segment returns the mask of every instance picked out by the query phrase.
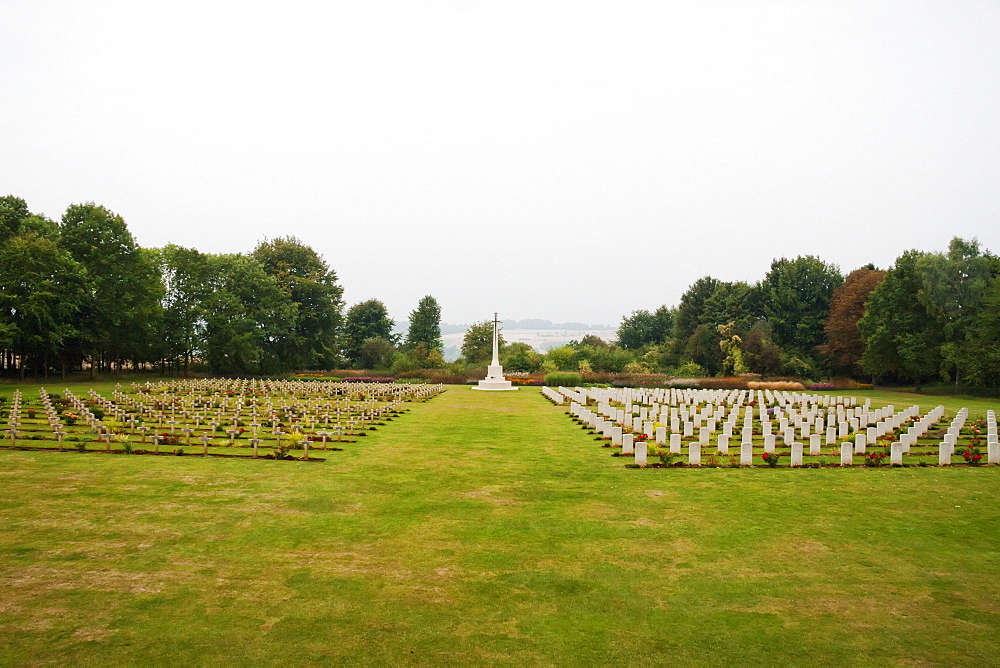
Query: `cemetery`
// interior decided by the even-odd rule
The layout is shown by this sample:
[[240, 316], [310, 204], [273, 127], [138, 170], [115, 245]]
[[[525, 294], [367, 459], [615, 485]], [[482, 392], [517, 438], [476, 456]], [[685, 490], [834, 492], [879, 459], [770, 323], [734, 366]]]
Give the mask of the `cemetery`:
[[626, 389], [546, 387], [542, 393], [556, 405], [569, 404], [568, 414], [606, 447], [614, 448], [613, 456], [632, 458], [637, 467], [748, 467], [756, 465], [793, 468], [831, 466], [950, 466], [958, 462], [968, 466], [999, 465], [1000, 457], [995, 410], [988, 410], [982, 419], [970, 420], [968, 409], [964, 407], [948, 417], [942, 404], [923, 414], [917, 404], [897, 410], [893, 404], [873, 409], [870, 399], [860, 403], [856, 397], [754, 390]]
[[50, 395], [43, 386], [36, 401], [25, 399], [19, 390], [14, 392], [6, 417], [5, 448], [72, 450], [84, 453], [174, 455], [198, 454], [204, 457], [242, 457], [323, 462], [315, 453], [339, 450], [404, 413], [408, 402], [424, 401], [444, 391], [442, 385], [400, 385], [380, 383], [351, 383], [204, 379], [193, 381], [165, 381], [132, 385], [127, 393], [117, 384], [109, 399], [91, 389], [82, 399], [67, 388], [64, 395]]
[[[988, 465], [995, 438], [995, 402], [894, 392], [761, 392], [657, 388], [523, 387], [517, 392], [484, 392], [457, 385], [201, 379], [0, 387], [2, 522], [0, 534], [0, 649], [8, 665], [82, 660], [92, 663], [580, 663], [703, 662], [799, 664], [803, 662], [991, 664], [997, 653], [1000, 600], [989, 582], [1000, 576], [1000, 565], [990, 558], [1000, 535], [996, 498], [1000, 467]], [[981, 424], [981, 467], [968, 466], [960, 453], [972, 445]], [[874, 469], [862, 461], [891, 437], [886, 462]], [[660, 471], [663, 452], [683, 464]], [[851, 444], [851, 466], [840, 467], [845, 442]], [[761, 458], [773, 450], [780, 460], [775, 471]], [[287, 445], [289, 460], [264, 459]], [[947, 451], [951, 466], [937, 465]]]

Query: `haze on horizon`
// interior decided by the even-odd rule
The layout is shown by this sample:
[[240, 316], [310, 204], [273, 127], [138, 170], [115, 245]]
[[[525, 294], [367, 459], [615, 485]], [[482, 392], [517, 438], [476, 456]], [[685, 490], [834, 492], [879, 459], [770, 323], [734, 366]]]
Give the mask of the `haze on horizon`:
[[141, 246], [177, 244], [209, 252], [247, 252], [265, 237], [295, 235], [323, 255], [338, 275], [348, 304], [377, 297], [402, 321], [426, 293], [439, 299], [443, 322], [470, 323], [492, 317], [615, 325], [632, 310], [673, 304], [700, 275], [753, 282], [763, 277], [774, 258], [813, 254], [847, 272], [870, 262], [886, 268], [906, 249], [944, 251], [951, 237], [977, 238], [985, 248], [1000, 252], [1000, 39], [1000, 4], [993, 2], [475, 2], [193, 3], [84, 2], [11, 0], [0, 5], [0, 193], [24, 197], [32, 211], [57, 219], [71, 203], [94, 201], [122, 215]]

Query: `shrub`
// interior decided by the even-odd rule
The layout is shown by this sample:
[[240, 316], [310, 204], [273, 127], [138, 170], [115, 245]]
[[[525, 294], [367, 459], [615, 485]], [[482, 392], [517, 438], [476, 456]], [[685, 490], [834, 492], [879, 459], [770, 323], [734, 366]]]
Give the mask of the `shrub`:
[[807, 387], [807, 389], [817, 391], [831, 391], [839, 389], [834, 383], [810, 383]]
[[748, 389], [748, 379], [741, 377], [722, 377], [720, 378], [703, 378], [699, 380], [699, 384], [702, 389]]
[[703, 377], [707, 375], [706, 369], [700, 365], [694, 362], [686, 362], [677, 369], [677, 376], [696, 377]]
[[769, 453], [765, 453], [761, 455], [762, 459], [766, 463], [768, 467], [773, 468], [777, 466], [779, 459], [779, 455], [775, 452], [771, 452]]
[[802, 390], [806, 389], [801, 382], [795, 381], [750, 381], [747, 383], [748, 389], [761, 390], [774, 390], [781, 391]]
[[553, 372], [546, 374], [544, 381], [546, 386], [559, 386], [574, 387], [579, 385], [582, 381], [580, 373], [571, 372]]

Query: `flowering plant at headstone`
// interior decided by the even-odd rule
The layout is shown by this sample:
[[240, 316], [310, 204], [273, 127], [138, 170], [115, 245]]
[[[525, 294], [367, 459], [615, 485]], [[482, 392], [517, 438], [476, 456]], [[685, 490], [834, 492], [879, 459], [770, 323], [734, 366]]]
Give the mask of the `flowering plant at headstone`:
[[886, 452], [877, 451], [867, 452], [864, 458], [864, 464], [868, 467], [879, 467], [883, 465], [883, 461], [887, 456]]
[[763, 460], [769, 467], [774, 468], [777, 466], [779, 459], [779, 455], [775, 452], [766, 452], [761, 455]]
[[982, 459], [983, 457], [978, 447], [973, 446], [965, 449], [962, 453], [962, 455], [966, 462], [972, 466], [978, 466], [982, 464]]

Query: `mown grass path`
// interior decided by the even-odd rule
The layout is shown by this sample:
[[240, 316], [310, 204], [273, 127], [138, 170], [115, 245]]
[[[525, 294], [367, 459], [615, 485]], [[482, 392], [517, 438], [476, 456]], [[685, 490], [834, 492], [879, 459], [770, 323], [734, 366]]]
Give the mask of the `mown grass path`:
[[13, 452], [0, 454], [0, 663], [172, 664], [633, 664], [766, 665], [939, 663], [994, 664], [1000, 645], [1000, 469], [798, 470], [627, 470], [534, 389], [492, 394], [455, 387], [319, 464]]

